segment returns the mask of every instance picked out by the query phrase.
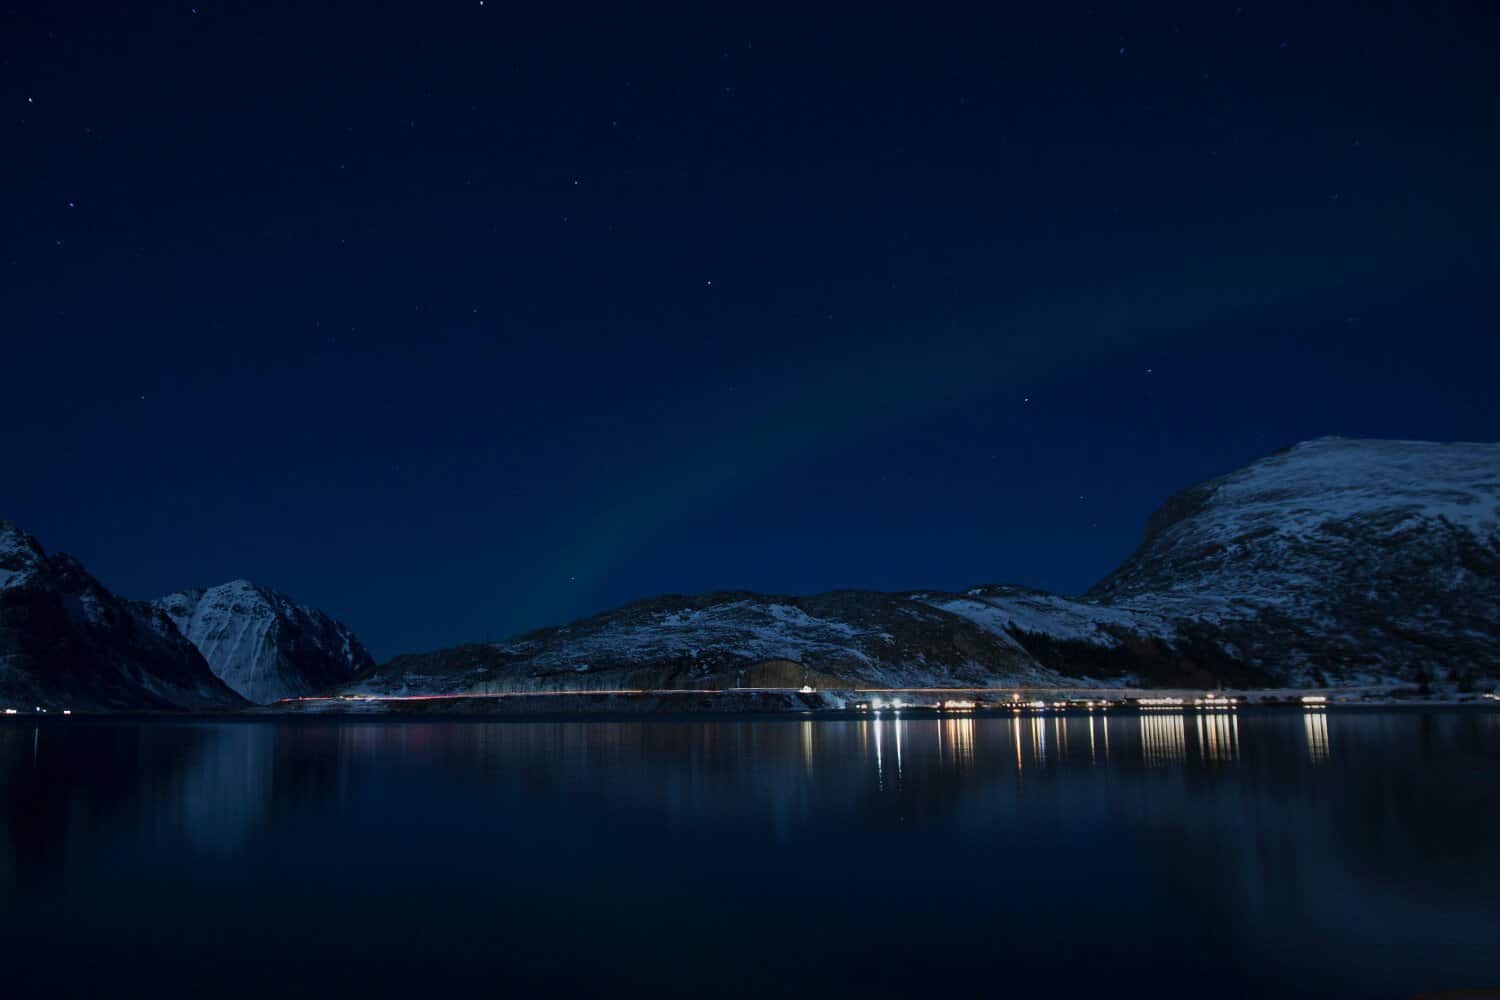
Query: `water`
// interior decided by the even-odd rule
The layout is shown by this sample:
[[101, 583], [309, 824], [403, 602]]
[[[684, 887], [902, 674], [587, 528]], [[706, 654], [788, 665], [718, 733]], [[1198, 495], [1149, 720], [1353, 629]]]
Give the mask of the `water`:
[[450, 990], [490, 994], [902, 996], [952, 990], [981, 995], [1400, 997], [1439, 987], [1500, 986], [1500, 713], [1460, 711], [1273, 712], [857, 721], [391, 722], [7, 722], [0, 726], [0, 986], [10, 994], [341, 995]]

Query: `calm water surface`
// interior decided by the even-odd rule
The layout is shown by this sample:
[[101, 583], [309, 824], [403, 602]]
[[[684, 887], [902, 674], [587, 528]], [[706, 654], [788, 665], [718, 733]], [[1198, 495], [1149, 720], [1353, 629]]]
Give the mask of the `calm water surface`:
[[336, 995], [447, 991], [619, 995], [1002, 995], [1399, 997], [1434, 988], [1500, 984], [1500, 713], [1473, 711], [1243, 712], [1236, 716], [1183, 714], [857, 721], [393, 722], [65, 723], [0, 725], [0, 988], [10, 994]]

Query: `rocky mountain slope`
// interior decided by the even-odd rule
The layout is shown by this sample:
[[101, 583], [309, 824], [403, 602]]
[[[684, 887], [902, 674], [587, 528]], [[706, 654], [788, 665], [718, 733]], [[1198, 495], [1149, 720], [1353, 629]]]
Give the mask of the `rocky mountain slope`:
[[1213, 642], [1212, 635], [1191, 624], [1144, 609], [1110, 606], [1093, 599], [1064, 597], [1016, 585], [987, 585], [969, 589], [962, 594], [923, 593], [913, 596], [964, 618], [1016, 644], [1042, 668], [1062, 676], [1078, 686], [1117, 685], [1211, 687], [1220, 683], [1250, 687], [1277, 683], [1273, 675], [1239, 661]]
[[1054, 683], [1059, 679], [1006, 636], [907, 595], [871, 592], [838, 592], [810, 597], [782, 597], [727, 591], [691, 597], [671, 596], [640, 602], [565, 626], [539, 630], [499, 644], [464, 646], [434, 653], [401, 656], [382, 666], [359, 690], [386, 693], [545, 690], [619, 690], [649, 688], [821, 687], [958, 686], [990, 683], [1000, 677], [1015, 683]]
[[382, 694], [750, 687], [880, 688], [1110, 685], [1124, 683], [1209, 685], [1225, 680], [1254, 685], [1271, 679], [1180, 632], [1176, 624], [1157, 615], [1061, 597], [1022, 587], [991, 585], [956, 593], [845, 591], [802, 598], [732, 592], [648, 600], [560, 627], [539, 630], [506, 642], [396, 657], [354, 690]]
[[64, 554], [48, 555], [36, 540], [9, 521], [0, 520], [0, 707], [63, 709], [221, 709], [241, 706], [245, 702], [217, 678], [196, 648], [185, 639], [165, 614], [147, 603], [122, 599], [109, 592], [74, 559]]
[[1090, 599], [1114, 610], [1171, 620], [1179, 631], [1207, 637], [1234, 662], [1290, 682], [1355, 682], [1441, 671], [1482, 674], [1500, 668], [1500, 445], [1322, 439], [1302, 444], [1176, 495], [1149, 520], [1142, 546], [1089, 594]]
[[241, 696], [256, 703], [321, 692], [356, 681], [374, 669], [373, 658], [348, 627], [319, 610], [300, 606], [284, 595], [241, 579], [208, 589], [184, 590], [153, 602], [200, 651], [216, 675]]
[[506, 642], [397, 657], [358, 689], [383, 693], [662, 687], [799, 686], [851, 687], [1126, 683], [1205, 686], [1393, 682], [1440, 672], [1478, 676], [1500, 669], [1500, 446], [1324, 439], [1308, 442], [1175, 496], [1150, 520], [1139, 551], [1085, 596], [1071, 599], [1016, 586], [978, 586], [960, 594], [843, 592], [812, 597], [777, 597], [735, 592], [648, 601]]

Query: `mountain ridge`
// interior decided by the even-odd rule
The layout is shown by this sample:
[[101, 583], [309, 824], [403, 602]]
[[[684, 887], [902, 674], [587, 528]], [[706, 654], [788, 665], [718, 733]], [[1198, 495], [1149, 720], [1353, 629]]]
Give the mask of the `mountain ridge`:
[[[1244, 467], [1175, 493], [1148, 517], [1138, 549], [1086, 593], [1071, 598], [1016, 585], [982, 585], [958, 593], [843, 591], [804, 596], [764, 595], [738, 590], [647, 598], [564, 625], [534, 630], [509, 640], [395, 657], [357, 688], [366, 692], [411, 691], [414, 679], [436, 690], [521, 690], [554, 684], [572, 687], [646, 684], [723, 686], [763, 663], [787, 663], [831, 683], [953, 684], [956, 678], [998, 686], [1044, 681], [1201, 685], [1227, 680], [1243, 686], [1409, 680], [1441, 669], [1470, 676], [1490, 671], [1500, 654], [1500, 448], [1497, 444], [1363, 440], [1325, 436], [1292, 445]], [[776, 609], [830, 609], [842, 603], [845, 615], [869, 618], [881, 605], [894, 614], [929, 618], [925, 629], [893, 647], [899, 665], [856, 638], [855, 625], [841, 617], [802, 621]], [[848, 643], [828, 643], [829, 628], [848, 628]], [[963, 639], [970, 625], [990, 637], [981, 644]], [[1446, 581], [1433, 569], [1447, 566], [1460, 575]], [[680, 635], [690, 610], [697, 631]]]
[[51, 555], [12, 523], [0, 520], [0, 693], [10, 699], [71, 698], [77, 705], [105, 708], [228, 707], [337, 691], [378, 695], [754, 687], [1212, 686], [1355, 685], [1418, 682], [1444, 672], [1461, 683], [1500, 671], [1500, 444], [1361, 440], [1327, 437], [1306, 441], [1171, 495], [1146, 520], [1139, 547], [1085, 594], [1069, 597], [1018, 585], [985, 584], [957, 592], [840, 590], [810, 595], [770, 595], [741, 590], [658, 596], [504, 640], [401, 655], [377, 666], [348, 625], [246, 580], [170, 594], [151, 603], [115, 598], [71, 556]]

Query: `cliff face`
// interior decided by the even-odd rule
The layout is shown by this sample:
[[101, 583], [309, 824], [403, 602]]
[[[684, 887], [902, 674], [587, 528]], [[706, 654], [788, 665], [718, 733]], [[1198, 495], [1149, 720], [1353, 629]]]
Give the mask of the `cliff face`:
[[7, 707], [61, 709], [209, 710], [238, 707], [244, 702], [215, 676], [205, 660], [165, 614], [147, 603], [115, 597], [69, 555], [48, 555], [37, 540], [8, 521], [0, 521], [0, 699]]
[[215, 674], [226, 684], [249, 701], [262, 703], [329, 690], [358, 680], [374, 668], [373, 659], [351, 630], [321, 611], [299, 605], [283, 594], [239, 580], [204, 590], [188, 590], [172, 594], [153, 602], [202, 654]]

